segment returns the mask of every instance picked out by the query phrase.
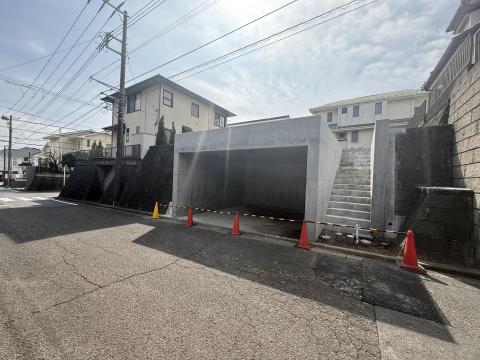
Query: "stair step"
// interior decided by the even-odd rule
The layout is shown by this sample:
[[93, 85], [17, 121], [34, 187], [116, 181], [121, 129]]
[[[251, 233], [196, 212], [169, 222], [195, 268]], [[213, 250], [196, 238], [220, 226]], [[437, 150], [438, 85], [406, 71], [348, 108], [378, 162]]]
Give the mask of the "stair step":
[[370, 185], [368, 184], [369, 185], [347, 184], [340, 184], [334, 183], [333, 189], [348, 190], [355, 190], [366, 191], [370, 191]]
[[345, 209], [332, 208], [328, 208], [327, 211], [327, 215], [338, 216], [353, 218], [359, 219], [370, 220], [370, 212], [364, 211], [353, 210]]
[[370, 197], [370, 191], [358, 190], [351, 190], [337, 189], [333, 189], [332, 191], [332, 195], [349, 196], [368, 197]]
[[370, 212], [371, 209], [369, 204], [362, 204], [349, 202], [331, 201], [330, 201], [328, 205], [329, 208], [333, 208], [342, 209], [364, 211]]
[[357, 177], [370, 178], [370, 171], [368, 170], [344, 170], [342, 171], [337, 171], [337, 172], [336, 176], [342, 178]]
[[333, 195], [331, 195], [330, 200], [330, 201], [341, 202], [347, 202], [361, 204], [370, 204], [370, 197], [349, 196]]
[[354, 226], [357, 224], [361, 227], [366, 228], [370, 228], [370, 220], [353, 218], [344, 216], [325, 215], [324, 220], [326, 222], [327, 222], [344, 225]]
[[338, 178], [338, 175], [335, 180], [334, 184], [340, 184], [359, 185], [370, 185], [370, 177], [364, 179], [353, 177]]

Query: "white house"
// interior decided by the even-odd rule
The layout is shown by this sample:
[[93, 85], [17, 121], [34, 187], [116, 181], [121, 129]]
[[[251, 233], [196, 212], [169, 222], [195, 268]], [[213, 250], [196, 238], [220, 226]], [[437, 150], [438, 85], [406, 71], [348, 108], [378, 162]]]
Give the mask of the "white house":
[[[35, 155], [41, 152], [35, 148], [26, 147], [18, 149], [12, 149], [12, 164], [11, 169], [12, 175], [12, 179], [24, 179], [25, 170], [25, 166], [32, 165], [34, 166], [38, 164]], [[8, 164], [8, 150], [0, 150], [0, 170], [2, 182], [3, 181], [4, 173], [7, 178]]]
[[101, 143], [104, 148], [111, 147], [111, 133], [107, 131], [83, 130], [68, 132], [60, 133], [55, 133], [42, 138], [47, 141], [42, 150], [44, 157], [48, 157], [49, 154], [53, 154], [56, 159], [60, 161], [60, 153], [65, 154], [83, 150], [90, 150], [94, 143], [98, 145]]
[[377, 120], [391, 120], [391, 126], [405, 127], [412, 117], [418, 106], [420, 106], [426, 97], [426, 92], [419, 90], [405, 90], [373, 95], [338, 101], [313, 108], [309, 111], [314, 115], [318, 116], [328, 125], [345, 148], [370, 148], [376, 119]]
[[[124, 119], [124, 146], [135, 145], [140, 145], [142, 159], [151, 145], [155, 144], [159, 116], [163, 116], [166, 129], [171, 130], [174, 125], [176, 133], [206, 130], [225, 127], [227, 123], [227, 118], [236, 115], [231, 112], [160, 75], [157, 75], [126, 88], [126, 113]], [[112, 116], [112, 125], [103, 129], [112, 131], [112, 144], [116, 147], [117, 133], [117, 128], [116, 107]], [[104, 98], [105, 101], [113, 102], [115, 94]]]

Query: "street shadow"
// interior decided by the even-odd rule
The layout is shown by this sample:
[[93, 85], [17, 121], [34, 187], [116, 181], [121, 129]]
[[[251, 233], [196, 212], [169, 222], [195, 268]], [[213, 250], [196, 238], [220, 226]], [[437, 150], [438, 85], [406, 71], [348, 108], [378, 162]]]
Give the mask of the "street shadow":
[[[423, 284], [421, 278], [415, 274], [399, 272], [384, 263], [373, 261], [362, 263], [364, 261], [330, 254], [306, 251], [268, 241], [261, 241], [247, 237], [234, 237], [228, 234], [192, 227], [181, 226], [177, 224], [158, 223], [158, 227], [136, 239], [135, 243], [185, 259], [192, 261], [204, 266], [320, 303], [375, 321], [373, 308], [365, 303], [386, 307], [435, 321], [442, 330], [431, 333], [419, 328], [415, 330], [446, 341], [455, 342], [445, 324], [446, 319]], [[376, 282], [381, 280], [382, 287]]]
[[96, 230], [118, 226], [122, 226], [137, 222], [139, 217], [134, 215], [106, 209], [103, 211], [92, 211], [92, 207], [84, 206], [77, 206], [62, 203], [51, 200], [35, 200], [37, 206], [0, 208], [0, 233], [4, 234], [17, 243], [24, 243], [59, 236]]

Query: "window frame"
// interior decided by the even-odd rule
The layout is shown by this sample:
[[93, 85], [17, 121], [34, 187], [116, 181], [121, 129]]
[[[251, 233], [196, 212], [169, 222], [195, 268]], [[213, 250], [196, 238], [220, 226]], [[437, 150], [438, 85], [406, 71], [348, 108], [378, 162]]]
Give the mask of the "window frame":
[[[167, 106], [168, 107], [173, 108], [174, 102], [174, 93], [166, 89], [163, 89], [163, 102], [162, 100], [163, 105]], [[170, 94], [171, 95], [171, 99], [170, 100], [167, 96], [166, 98], [166, 94]], [[166, 103], [166, 100], [171, 102], [169, 103], [171, 104]]]
[[134, 133], [139, 134], [141, 129], [140, 130], [140, 125], [137, 125], [136, 128], [136, 132]]
[[339, 132], [338, 135], [338, 140], [345, 140], [347, 139], [347, 135], [346, 132]]
[[[215, 111], [214, 118], [214, 125], [222, 128], [226, 127], [226, 117], [225, 115]], [[217, 118], [218, 115], [218, 120]]]
[[348, 114], [348, 107], [342, 107], [341, 110], [341, 114]]
[[[383, 113], [383, 102], [375, 102], [374, 109], [374, 114], [377, 115], [382, 115]], [[379, 106], [379, 113], [377, 110], [377, 106]]]
[[[351, 142], [354, 143], [358, 143], [359, 141], [359, 132], [358, 130], [355, 130], [351, 131]], [[354, 133], [356, 138], [354, 140]]]
[[[141, 111], [141, 92], [137, 92], [137, 93], [130, 95], [127, 96], [127, 110], [126, 112], [127, 114], [139, 111]], [[137, 107], [138, 104], [138, 109]]]
[[361, 116], [359, 116], [360, 114], [360, 107], [359, 105], [355, 105], [353, 106], [352, 117], [357, 118]]
[[327, 112], [327, 123], [332, 123], [333, 121], [333, 112]]
[[125, 138], [125, 142], [129, 142], [130, 134], [130, 129], [128, 128], [126, 129]]
[[[191, 105], [191, 116], [198, 118], [199, 118], [200, 112], [200, 105], [196, 103], [192, 102]], [[193, 110], [194, 110], [195, 107], [197, 111], [196, 115], [195, 115]]]

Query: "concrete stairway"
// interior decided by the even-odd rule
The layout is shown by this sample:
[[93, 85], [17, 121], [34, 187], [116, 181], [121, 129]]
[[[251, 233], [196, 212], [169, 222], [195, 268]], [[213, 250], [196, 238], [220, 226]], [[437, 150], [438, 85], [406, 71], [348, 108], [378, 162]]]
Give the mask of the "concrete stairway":
[[[325, 220], [327, 222], [354, 226], [357, 224], [365, 228], [370, 228], [370, 202], [371, 198], [370, 175], [370, 149], [344, 149], [339, 168], [337, 172], [331, 195]], [[325, 229], [330, 232], [354, 233], [354, 229], [349, 228], [329, 227]]]

